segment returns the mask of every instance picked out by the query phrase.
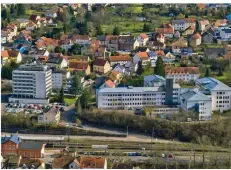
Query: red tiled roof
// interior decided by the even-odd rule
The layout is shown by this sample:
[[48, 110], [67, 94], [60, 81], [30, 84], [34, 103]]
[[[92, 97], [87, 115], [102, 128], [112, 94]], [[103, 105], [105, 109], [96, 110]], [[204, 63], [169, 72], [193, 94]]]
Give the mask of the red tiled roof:
[[201, 20], [199, 21], [201, 25], [208, 25], [209, 23], [209, 21], [207, 20]]
[[104, 159], [106, 158], [98, 157], [81, 157], [80, 160], [80, 168], [87, 168], [94, 169], [92, 168], [96, 169], [94, 168], [103, 169], [104, 169], [104, 165], [106, 160]]
[[107, 62], [107, 60], [103, 59], [96, 59], [93, 64], [94, 65], [100, 66], [104, 66]]
[[165, 69], [165, 73], [168, 74], [200, 74], [199, 69], [198, 67], [166, 67]]
[[192, 38], [193, 39], [200, 39], [201, 37], [202, 36], [198, 33], [197, 33], [193, 35]]
[[127, 55], [123, 55], [119, 56], [110, 56], [110, 62], [114, 62], [123, 61], [131, 61], [131, 57]]
[[69, 61], [69, 68], [76, 70], [86, 70], [89, 66], [88, 62], [76, 61]]
[[1, 51], [1, 57], [4, 58], [13, 57], [17, 57], [19, 52], [15, 50], [3, 50], [5, 51]]
[[157, 27], [156, 32], [163, 34], [174, 34], [174, 30], [171, 28], [158, 28]]
[[59, 40], [57, 40], [50, 38], [42, 37], [37, 41], [35, 42], [36, 46], [40, 47], [38, 48], [43, 48], [49, 46], [50, 45], [54, 46], [58, 46], [59, 44]]
[[148, 59], [149, 57], [147, 52], [137, 52], [136, 55], [140, 57], [141, 60]]
[[148, 38], [148, 37], [145, 33], [141, 33], [140, 36], [143, 40], [144, 39]]
[[158, 50], [154, 52], [157, 54], [155, 55], [160, 56], [164, 56], [165, 54], [163, 50]]
[[90, 37], [87, 35], [73, 35], [72, 38], [72, 40], [90, 40]]
[[115, 83], [113, 82], [109, 79], [105, 82], [110, 88], [111, 88], [115, 87]]

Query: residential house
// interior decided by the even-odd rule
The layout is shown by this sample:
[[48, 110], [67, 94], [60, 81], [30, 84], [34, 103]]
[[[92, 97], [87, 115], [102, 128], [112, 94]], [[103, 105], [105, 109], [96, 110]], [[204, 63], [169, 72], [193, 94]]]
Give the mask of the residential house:
[[205, 48], [204, 51], [204, 56], [208, 59], [215, 59], [220, 56], [223, 56], [225, 53], [225, 48]]
[[114, 70], [110, 73], [109, 78], [109, 79], [113, 81], [115, 83], [119, 83], [122, 79], [122, 74], [118, 71]]
[[223, 26], [227, 26], [228, 22], [227, 19], [221, 19], [217, 20], [214, 24], [214, 27], [217, 28]]
[[174, 34], [174, 38], [180, 38], [181, 35], [179, 31], [176, 31]]
[[174, 20], [173, 19], [172, 24], [175, 30], [180, 31], [185, 31], [185, 29], [186, 29], [191, 26], [191, 27], [195, 27], [196, 25], [196, 19], [192, 18], [184, 18], [186, 19]]
[[138, 64], [131, 61], [131, 62], [126, 63], [124, 66], [126, 70], [126, 72], [133, 73], [135, 73], [136, 72], [138, 68]]
[[118, 50], [127, 51], [131, 51], [137, 48], [138, 46], [139, 48], [139, 43], [134, 36], [120, 36], [118, 40]]
[[172, 78], [175, 82], [179, 82], [182, 81], [187, 82], [194, 81], [199, 78], [200, 74], [199, 69], [198, 67], [165, 67], [165, 75], [166, 79], [168, 78]]
[[[70, 61], [69, 62], [73, 60], [74, 61], [79, 61], [90, 62], [91, 60], [89, 56], [84, 56], [80, 55], [82, 56], [65, 56], [68, 58], [66, 59]], [[65, 57], [64, 55], [63, 57]]]
[[209, 20], [204, 19], [202, 20], [201, 20], [198, 22], [199, 26], [199, 30], [202, 31], [204, 31], [206, 26], [210, 24], [209, 21]]
[[83, 72], [86, 74], [84, 75], [89, 75], [91, 72], [90, 66], [89, 65], [87, 61], [86, 61], [70, 60], [69, 63], [69, 69], [70, 71]]
[[18, 168], [23, 169], [45, 169], [45, 164], [42, 160], [38, 159], [32, 159], [24, 158], [20, 160], [20, 163]]
[[47, 56], [39, 56], [37, 60], [38, 63], [44, 63], [45, 64], [48, 60], [49, 57]]
[[142, 65], [147, 65], [150, 61], [150, 57], [149, 57], [147, 52], [137, 52], [133, 58], [133, 62], [137, 64], [139, 61], [142, 61]]
[[118, 42], [119, 36], [106, 36], [106, 43], [105, 41], [106, 47], [110, 50], [118, 50], [119, 48]]
[[161, 28], [157, 28], [156, 31], [158, 33], [163, 34], [165, 38], [173, 38], [174, 34], [174, 27], [170, 24], [163, 24]]
[[5, 158], [5, 163], [4, 168], [7, 169], [17, 169], [19, 167], [20, 163], [20, 162], [22, 158], [20, 155], [7, 155]]
[[42, 37], [38, 40], [35, 42], [35, 44], [39, 50], [45, 49], [49, 49], [54, 50], [55, 47], [58, 46], [59, 46], [59, 41], [61, 40], [56, 40], [51, 38], [47, 38], [43, 36], [44, 37]]
[[65, 68], [69, 65], [68, 64], [66, 60], [60, 57], [49, 57], [47, 62], [46, 63], [49, 67], [53, 67], [58, 69]]
[[149, 48], [153, 50], [155, 50], [159, 49], [164, 50], [166, 47], [167, 46], [163, 43], [159, 42], [155, 40], [154, 41], [152, 40], [150, 41], [149, 39], [147, 46]]
[[150, 87], [163, 86], [165, 84], [166, 80], [166, 79], [161, 76], [157, 75], [153, 74], [155, 75], [149, 75], [144, 77], [144, 87]]
[[55, 6], [54, 7], [47, 11], [45, 14], [46, 17], [56, 18], [58, 14], [58, 11], [61, 9], [59, 7]]
[[137, 41], [139, 42], [139, 46], [145, 46], [147, 42], [149, 39], [149, 37], [144, 33], [142, 33], [138, 36]]
[[170, 52], [169, 52], [163, 57], [162, 57], [165, 64], [170, 65], [175, 61], [176, 57], [175, 55], [174, 55]]
[[121, 74], [125, 74], [125, 70], [126, 71], [124, 66], [119, 64], [117, 64], [113, 69], [112, 71], [117, 71], [121, 73]]
[[72, 39], [73, 43], [76, 43], [80, 45], [90, 45], [91, 43], [91, 38], [87, 35], [73, 35], [71, 39]]
[[201, 44], [202, 39], [200, 34], [198, 33], [197, 33], [192, 36], [191, 37], [189, 41], [190, 46], [192, 47], [196, 47]]
[[188, 90], [188, 91], [182, 94], [181, 94], [180, 98], [181, 102], [181, 108], [186, 111], [192, 111], [200, 114], [198, 116], [199, 120], [210, 120], [211, 118], [212, 112], [211, 107], [212, 109], [212, 99], [209, 97], [198, 91], [194, 90]]
[[115, 65], [116, 64], [120, 64], [121, 65], [125, 64], [130, 61], [132, 61], [131, 57], [128, 55], [121, 55], [119, 56], [110, 56], [109, 59], [111, 66]]
[[188, 43], [187, 40], [186, 40], [182, 37], [172, 43], [171, 45], [172, 47], [172, 52], [175, 54], [180, 54], [181, 50], [179, 49], [186, 47], [188, 47]]
[[98, 35], [97, 38], [98, 41], [99, 39], [101, 46], [105, 47], [106, 45], [106, 37], [108, 36], [104, 35]]
[[156, 66], [156, 62], [158, 58], [158, 57], [155, 51], [151, 51], [147, 52], [147, 53], [150, 59], [151, 65], [151, 67], [155, 67]]
[[107, 162], [106, 158], [100, 157], [81, 157], [80, 160], [80, 168], [83, 169], [107, 169]]
[[99, 47], [97, 51], [96, 51], [94, 55], [96, 57], [94, 58], [108, 59], [109, 59], [110, 55], [111, 57], [111, 52], [109, 51], [104, 47]]
[[221, 29], [220, 34], [221, 39], [226, 39], [230, 41], [231, 39], [231, 28], [223, 28], [225, 29]]
[[106, 81], [104, 81], [106, 82], [99, 87], [100, 89], [103, 88], [115, 88], [116, 86], [116, 84], [112, 81], [109, 79]]
[[31, 16], [30, 14], [29, 20], [34, 21], [32, 22], [40, 20], [41, 17], [39, 15], [33, 14]]
[[37, 25], [33, 22], [31, 21], [27, 24], [26, 29], [28, 31], [32, 31], [37, 28]]
[[164, 51], [162, 50], [156, 50], [155, 52], [158, 57], [164, 57], [165, 55]]
[[4, 64], [8, 62], [15, 61], [17, 63], [21, 63], [22, 59], [22, 56], [20, 52], [19, 51], [8, 49], [10, 50], [5, 50], [1, 51], [1, 61], [2, 65], [6, 65]]
[[30, 20], [26, 19], [18, 18], [20, 19], [16, 19], [13, 23], [17, 24], [18, 28], [21, 29], [26, 28], [27, 24], [28, 26], [29, 21]]
[[59, 42], [59, 44], [63, 50], [64, 49], [66, 51], [67, 51], [72, 48], [72, 47], [74, 44], [72, 40], [68, 38], [66, 39], [61, 39]]
[[104, 59], [96, 59], [93, 63], [93, 71], [95, 71], [95, 72], [104, 74], [110, 71], [111, 69], [110, 63], [106, 60]]
[[43, 49], [42, 50], [38, 50], [33, 53], [34, 57], [36, 60], [41, 56], [47, 56], [47, 57], [51, 54], [47, 51], [49, 50]]
[[69, 155], [65, 155], [58, 157], [54, 158], [53, 162], [52, 163], [52, 169], [80, 169], [80, 164], [78, 160], [76, 158]]
[[32, 38], [30, 34], [31, 34], [31, 31], [24, 30], [20, 32], [19, 35], [17, 35], [14, 39], [14, 43], [15, 45], [20, 44], [26, 45], [30, 46], [32, 43]]
[[156, 33], [155, 36], [155, 38], [154, 38], [156, 41], [164, 44], [165, 43], [165, 39], [164, 35], [160, 33]]
[[192, 35], [194, 33], [195, 29], [195, 27], [189, 26], [189, 27], [185, 29], [182, 33], [183, 36]]
[[53, 123], [57, 123], [55, 124], [59, 123], [60, 119], [60, 113], [59, 109], [54, 106], [47, 111], [48, 112], [41, 113], [38, 117], [38, 123], [44, 123], [48, 124]]
[[215, 39], [216, 34], [214, 30], [211, 28], [209, 29], [205, 32], [202, 34], [202, 42], [205, 43], [213, 43]]

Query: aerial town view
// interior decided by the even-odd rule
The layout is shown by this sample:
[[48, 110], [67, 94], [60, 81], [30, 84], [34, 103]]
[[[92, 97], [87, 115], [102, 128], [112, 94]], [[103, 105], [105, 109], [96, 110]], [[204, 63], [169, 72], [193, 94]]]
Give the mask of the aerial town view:
[[1, 3], [1, 169], [231, 169], [231, 4], [126, 4], [113, 4], [76, 3], [38, 4]]

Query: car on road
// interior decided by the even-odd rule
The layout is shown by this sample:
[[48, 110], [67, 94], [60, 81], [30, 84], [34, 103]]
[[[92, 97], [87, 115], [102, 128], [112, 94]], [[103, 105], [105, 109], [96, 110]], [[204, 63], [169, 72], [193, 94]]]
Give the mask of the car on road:
[[174, 158], [173, 154], [169, 154], [168, 157], [169, 158]]

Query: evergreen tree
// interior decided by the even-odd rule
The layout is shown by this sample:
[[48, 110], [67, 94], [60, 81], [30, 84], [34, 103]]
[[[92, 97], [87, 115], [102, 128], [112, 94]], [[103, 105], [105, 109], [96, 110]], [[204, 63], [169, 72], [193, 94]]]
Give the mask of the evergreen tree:
[[20, 15], [25, 15], [26, 13], [26, 9], [24, 4], [17, 4], [17, 13], [18, 17]]
[[155, 74], [165, 77], [164, 63], [163, 62], [162, 57], [158, 57], [156, 64], [155, 70]]
[[62, 85], [59, 95], [59, 103], [64, 103], [64, 92], [63, 87]]
[[221, 68], [219, 68], [218, 72], [218, 76], [223, 76], [223, 73]]
[[5, 20], [9, 17], [9, 13], [7, 9], [4, 8], [1, 12], [2, 19]]
[[15, 5], [13, 3], [10, 7], [10, 13], [12, 14], [17, 13], [16, 10]]
[[83, 85], [82, 85], [80, 76], [76, 73], [75, 74], [72, 79], [72, 85], [71, 92], [76, 95], [78, 95], [82, 93], [83, 89]]
[[82, 112], [82, 107], [80, 101], [80, 97], [76, 102], [76, 108], [77, 114], [81, 114]]
[[199, 29], [199, 23], [200, 22], [196, 21], [196, 32], [199, 32], [200, 27]]
[[91, 98], [91, 94], [89, 90], [90, 89], [85, 89], [80, 99], [80, 101], [82, 108], [86, 109], [89, 103]]
[[62, 53], [63, 50], [61, 46], [56, 46], [54, 50], [55, 53]]
[[206, 68], [205, 77], [210, 77], [210, 72], [208, 67]]
[[138, 67], [136, 72], [139, 76], [140, 75], [143, 73], [143, 69], [142, 62], [141, 59], [138, 63]]
[[113, 35], [120, 35], [120, 31], [119, 27], [115, 26], [117, 27], [114, 27], [113, 31]]
[[99, 35], [103, 35], [103, 31], [102, 30], [101, 25], [98, 25], [96, 28], [96, 34]]

